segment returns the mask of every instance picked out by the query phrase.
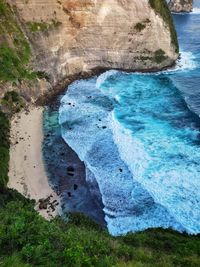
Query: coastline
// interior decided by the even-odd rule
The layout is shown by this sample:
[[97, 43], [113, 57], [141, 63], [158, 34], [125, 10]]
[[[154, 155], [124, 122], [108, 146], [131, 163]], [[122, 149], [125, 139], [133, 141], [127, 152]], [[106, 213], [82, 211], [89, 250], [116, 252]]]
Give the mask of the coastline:
[[48, 182], [48, 178], [45, 171], [42, 154], [43, 128], [43, 107], [30, 106], [14, 116], [11, 122], [10, 143], [11, 141], [10, 151], [9, 178], [8, 187], [16, 190], [26, 197], [36, 201], [35, 209], [45, 218], [49, 220], [53, 218], [59, 214], [60, 204], [59, 196], [53, 191]]
[[64, 94], [61, 94], [53, 99], [45, 109], [43, 119], [43, 130], [45, 138], [44, 137], [42, 148], [44, 162], [49, 181], [52, 187], [60, 196], [62, 213], [82, 213], [103, 227], [107, 226], [106, 225], [104, 218], [103, 204], [101, 194], [97, 184], [86, 181], [86, 168], [84, 162], [81, 161], [76, 153], [63, 139], [61, 129], [59, 122], [59, 113], [60, 101]]
[[36, 104], [40, 106], [50, 105], [53, 101], [54, 103], [55, 98], [64, 93], [67, 89], [69, 85], [70, 85], [77, 80], [86, 79], [86, 80], [91, 78], [94, 76], [102, 74], [107, 71], [112, 70], [121, 71], [129, 73], [135, 73], [139, 72], [144, 73], [154, 73], [171, 69], [175, 66], [176, 66], [177, 61], [181, 56], [180, 52], [177, 58], [177, 59], [167, 66], [160, 68], [139, 69], [136, 70], [134, 69], [112, 68], [114, 69], [106, 68], [102, 68], [100, 67], [94, 68], [86, 72], [82, 72], [70, 75], [68, 75], [64, 78], [56, 83], [52, 88], [52, 90], [48, 91], [47, 91], [43, 94], [38, 96], [36, 100]]

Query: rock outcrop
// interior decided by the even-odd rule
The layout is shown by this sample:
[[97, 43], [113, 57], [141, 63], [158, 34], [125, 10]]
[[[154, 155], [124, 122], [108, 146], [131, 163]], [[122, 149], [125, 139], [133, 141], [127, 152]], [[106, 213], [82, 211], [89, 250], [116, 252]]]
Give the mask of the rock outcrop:
[[[31, 62], [33, 69], [48, 76], [48, 83], [46, 79], [38, 79], [38, 83], [27, 87], [22, 83], [17, 87], [25, 93], [27, 93], [35, 98], [48, 91], [49, 91], [65, 78], [82, 73], [89, 73], [95, 69], [111, 69], [140, 70], [144, 71], [151, 70], [159, 70], [173, 64], [178, 56], [178, 49], [176, 35], [167, 5], [164, 0], [160, 0], [157, 6], [157, 1], [141, 0], [74, 0], [6, 0], [14, 11], [16, 19], [28, 41], [30, 45], [33, 56]], [[9, 90], [12, 86], [7, 84], [3, 90]]]
[[169, 3], [169, 7], [172, 12], [192, 12], [193, 8], [193, 0], [171, 0]]

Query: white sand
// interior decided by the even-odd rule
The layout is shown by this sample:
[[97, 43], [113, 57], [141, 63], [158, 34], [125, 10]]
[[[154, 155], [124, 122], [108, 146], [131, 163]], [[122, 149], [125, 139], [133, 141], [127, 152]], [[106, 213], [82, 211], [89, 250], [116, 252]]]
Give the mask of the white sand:
[[52, 210], [51, 205], [48, 205], [47, 209], [39, 209], [38, 199], [45, 199], [50, 196], [50, 202], [59, 202], [59, 198], [49, 185], [43, 162], [42, 154], [41, 150], [43, 137], [42, 125], [43, 109], [42, 107], [29, 107], [28, 112], [24, 110], [15, 116], [12, 121], [11, 126], [11, 140], [10, 157], [9, 176], [9, 180], [8, 187], [15, 189], [26, 197], [31, 199], [35, 199], [37, 202], [36, 208], [41, 215], [47, 219], [50, 219], [58, 215], [59, 207], [60, 205], [55, 206], [55, 211]]

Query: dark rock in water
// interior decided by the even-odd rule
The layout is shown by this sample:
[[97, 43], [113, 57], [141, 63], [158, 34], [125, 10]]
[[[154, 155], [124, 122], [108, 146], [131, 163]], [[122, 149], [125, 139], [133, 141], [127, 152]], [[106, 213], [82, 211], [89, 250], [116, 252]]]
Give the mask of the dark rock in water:
[[69, 166], [68, 168], [67, 166], [67, 171], [70, 172], [74, 172], [75, 170], [73, 166]]
[[[58, 196], [60, 195], [60, 202], [61, 208], [64, 213], [71, 212], [79, 212], [84, 214], [103, 226], [106, 225], [104, 218], [103, 205], [99, 189], [97, 184], [93, 184], [91, 189], [86, 180], [86, 172], [84, 163], [79, 159], [77, 154], [65, 143], [62, 137], [59, 123], [55, 115], [58, 114], [58, 110], [60, 106], [60, 101], [61, 95], [51, 103], [48, 109], [45, 110], [44, 125], [44, 133], [45, 137], [43, 141], [43, 153], [47, 172], [50, 183]], [[46, 209], [51, 211], [51, 203], [55, 207], [60, 203], [53, 203], [53, 201], [49, 201]], [[93, 192], [93, 187], [96, 187], [95, 192], [98, 192], [99, 198]], [[51, 133], [49, 130], [49, 125], [51, 125]], [[76, 198], [72, 193], [76, 193]], [[47, 137], [48, 132], [51, 136]]]
[[78, 189], [78, 185], [76, 184], [74, 184], [74, 190], [77, 190]]
[[74, 173], [70, 172], [68, 172], [67, 175], [72, 176], [74, 176]]
[[178, 12], [176, 13], [187, 12], [192, 12], [193, 8], [193, 0], [171, 0], [169, 3], [169, 7], [172, 12]]
[[75, 170], [73, 166], [69, 166], [68, 168], [67, 166], [67, 174], [70, 176], [74, 176], [74, 174]]
[[105, 129], [108, 127], [104, 126], [101, 128]]
[[121, 167], [119, 170], [121, 173], [123, 171]]

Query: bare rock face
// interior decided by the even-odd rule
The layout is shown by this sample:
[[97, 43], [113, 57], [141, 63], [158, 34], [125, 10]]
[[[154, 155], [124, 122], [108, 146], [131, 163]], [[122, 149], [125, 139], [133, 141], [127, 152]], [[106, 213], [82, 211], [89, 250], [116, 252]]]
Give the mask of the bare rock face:
[[193, 8], [193, 0], [171, 0], [169, 3], [169, 7], [172, 12], [192, 12]]
[[[178, 57], [178, 51], [172, 40], [173, 25], [170, 26], [162, 17], [151, 5], [148, 0], [60, 0], [7, 0], [14, 8], [21, 26], [29, 41], [32, 51], [34, 68], [39, 71], [47, 73], [53, 86], [63, 79], [70, 75], [75, 75], [84, 72], [89, 72], [94, 69], [112, 69], [135, 70], [159, 70], [165, 67], [172, 65]], [[165, 0], [160, 1], [165, 4]], [[42, 92], [49, 89], [43, 89]]]

